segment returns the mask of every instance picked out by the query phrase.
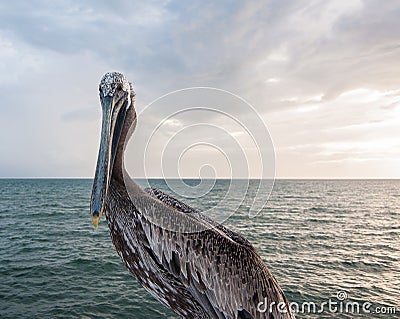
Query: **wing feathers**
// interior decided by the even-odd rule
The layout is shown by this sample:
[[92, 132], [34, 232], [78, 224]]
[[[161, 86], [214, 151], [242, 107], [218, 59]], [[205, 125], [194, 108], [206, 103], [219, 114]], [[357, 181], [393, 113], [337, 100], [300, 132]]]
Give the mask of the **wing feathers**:
[[[271, 313], [260, 313], [257, 309], [257, 305], [265, 300], [276, 303], [283, 302], [288, 306], [288, 302], [275, 279], [266, 267], [253, 247], [245, 238], [210, 220], [191, 207], [156, 189], [146, 189], [147, 193], [161, 201], [154, 208], [158, 205], [165, 205], [178, 211], [192, 216], [196, 219], [212, 225], [211, 229], [204, 230], [196, 233], [180, 233], [162, 229], [149, 221], [143, 220], [143, 228], [146, 236], [146, 240], [158, 261], [184, 286], [197, 302], [202, 305], [209, 318], [236, 319], [257, 319], [264, 318], [287, 319], [295, 317], [288, 313], [280, 313], [275, 310]], [[169, 211], [160, 207], [160, 211]]]

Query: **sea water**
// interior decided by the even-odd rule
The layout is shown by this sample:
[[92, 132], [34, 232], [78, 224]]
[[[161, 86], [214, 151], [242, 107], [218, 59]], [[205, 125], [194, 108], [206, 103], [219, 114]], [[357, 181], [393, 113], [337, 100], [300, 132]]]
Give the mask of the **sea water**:
[[[248, 204], [244, 203], [224, 224], [245, 236], [251, 241], [282, 287], [292, 305], [298, 311], [297, 318], [400, 318], [400, 180], [277, 180], [266, 206], [255, 218], [248, 218]], [[97, 230], [92, 227], [89, 210], [92, 181], [82, 179], [1, 179], [0, 184], [0, 318], [176, 318], [176, 316], [149, 295], [128, 272], [112, 246], [106, 222], [102, 221]], [[228, 180], [218, 180], [215, 187], [205, 196], [186, 199], [189, 204], [200, 210], [206, 210], [221, 198], [229, 185]], [[163, 180], [152, 180], [151, 185], [168, 191], [168, 185]], [[349, 302], [368, 307], [367, 312], [347, 307]], [[251, 181], [250, 186], [258, 183]]]

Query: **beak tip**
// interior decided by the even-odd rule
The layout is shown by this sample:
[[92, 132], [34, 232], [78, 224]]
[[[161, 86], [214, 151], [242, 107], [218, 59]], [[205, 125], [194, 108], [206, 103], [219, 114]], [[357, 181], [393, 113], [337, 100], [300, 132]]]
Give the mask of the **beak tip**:
[[94, 227], [97, 228], [100, 220], [100, 217], [98, 216], [93, 216], [92, 214], [92, 222]]
[[103, 207], [99, 208], [93, 205], [91, 205], [91, 215], [92, 223], [95, 228], [97, 228], [100, 221], [102, 217], [103, 213]]

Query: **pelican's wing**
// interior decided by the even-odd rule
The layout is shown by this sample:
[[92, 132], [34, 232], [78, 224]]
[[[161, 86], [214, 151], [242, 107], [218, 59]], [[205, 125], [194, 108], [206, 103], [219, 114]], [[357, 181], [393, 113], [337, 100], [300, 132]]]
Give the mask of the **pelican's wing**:
[[[211, 318], [235, 319], [282, 318], [295, 318], [292, 314], [288, 312], [289, 306], [288, 302], [276, 280], [267, 268], [249, 241], [242, 236], [213, 221], [193, 208], [155, 188], [149, 188], [145, 191], [168, 207], [192, 217], [193, 222], [197, 221], [209, 225], [209, 229], [198, 232], [188, 233], [178, 233], [173, 231], [163, 230], [162, 235], [155, 229], [146, 229], [147, 239], [158, 260], [177, 280], [181, 282], [195, 299], [207, 312]], [[149, 227], [158, 227], [154, 225]]]
[[234, 241], [247, 247], [254, 250], [254, 248], [250, 242], [246, 238], [239, 234], [229, 229], [208, 217], [197, 210], [177, 199], [167, 194], [156, 188], [152, 187], [150, 188], [146, 188], [145, 192], [155, 197], [165, 204], [169, 206], [193, 217], [200, 221], [208, 223], [211, 227], [209, 228], [214, 228], [222, 232]]

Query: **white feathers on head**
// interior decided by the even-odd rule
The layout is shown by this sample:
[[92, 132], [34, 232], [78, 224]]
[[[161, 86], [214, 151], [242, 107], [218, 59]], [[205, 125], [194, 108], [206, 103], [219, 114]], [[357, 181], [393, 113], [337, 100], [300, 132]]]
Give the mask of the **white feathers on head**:
[[123, 74], [119, 72], [107, 72], [102, 78], [100, 82], [99, 88], [101, 93], [104, 97], [109, 96], [114, 96], [116, 90], [119, 85], [123, 86], [122, 87], [122, 90], [129, 93], [130, 96], [131, 89], [131, 85]]

